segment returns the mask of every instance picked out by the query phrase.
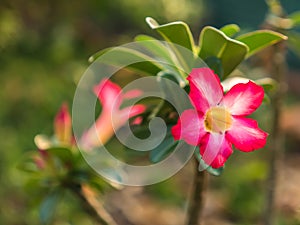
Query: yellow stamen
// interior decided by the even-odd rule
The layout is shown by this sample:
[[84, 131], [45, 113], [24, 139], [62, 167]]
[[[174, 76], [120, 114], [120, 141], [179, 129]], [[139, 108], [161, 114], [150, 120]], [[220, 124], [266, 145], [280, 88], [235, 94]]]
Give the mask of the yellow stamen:
[[230, 113], [223, 107], [211, 107], [206, 113], [204, 122], [206, 131], [210, 132], [221, 133], [225, 132], [227, 130], [231, 127], [232, 123], [232, 118]]

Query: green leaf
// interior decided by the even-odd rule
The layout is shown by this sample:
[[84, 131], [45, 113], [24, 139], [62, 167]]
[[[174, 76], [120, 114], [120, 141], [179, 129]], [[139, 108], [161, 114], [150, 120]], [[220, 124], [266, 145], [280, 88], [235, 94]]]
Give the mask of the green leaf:
[[300, 33], [296, 32], [288, 32], [288, 37], [289, 37], [288, 41], [288, 45], [291, 50], [299, 57], [300, 57]]
[[261, 50], [267, 47], [275, 44], [283, 40], [287, 40], [287, 37], [284, 35], [273, 31], [267, 30], [260, 30], [248, 33], [247, 33], [236, 38], [241, 42], [242, 42], [248, 46], [249, 50], [247, 57], [249, 57]]
[[194, 42], [192, 34], [188, 25], [185, 23], [181, 21], [174, 22], [162, 25], [159, 25], [157, 21], [150, 17], [146, 17], [146, 21], [150, 27], [154, 30], [157, 30], [166, 41], [179, 45], [180, 45], [194, 52]]
[[224, 72], [221, 60], [219, 58], [212, 56], [210, 57], [208, 57], [205, 61], [205, 62], [209, 67], [211, 69], [218, 75], [220, 79], [224, 76]]
[[173, 80], [177, 77], [174, 75], [169, 71], [161, 71], [157, 76], [161, 89], [165, 95], [164, 99], [170, 101], [175, 109], [179, 110], [179, 112], [177, 113], [182, 113], [179, 109], [185, 109], [192, 108], [192, 106], [189, 100], [189, 98], [185, 91], [178, 91], [179, 85], [178, 87], [178, 83]]
[[211, 57], [215, 57], [221, 60], [222, 66], [224, 71], [224, 75], [223, 79], [231, 73], [244, 59], [248, 51], [248, 47], [244, 44], [228, 37], [221, 31], [213, 27], [207, 26], [202, 31], [200, 35], [199, 42], [200, 49], [199, 53], [199, 57], [205, 60]]
[[294, 12], [286, 17], [292, 21], [292, 25], [293, 27], [297, 27], [300, 26], [300, 11], [295, 11], [297, 12]]
[[240, 27], [238, 25], [234, 24], [229, 24], [224, 26], [220, 29], [226, 36], [231, 37], [232, 37], [240, 31]]
[[263, 102], [264, 103], [268, 105], [271, 103], [271, 100], [268, 94], [265, 93], [264, 95]]
[[145, 35], [139, 35], [135, 37], [135, 41], [140, 45], [141, 45], [153, 54], [153, 58], [157, 59], [164, 68], [164, 70], [168, 70], [173, 72], [180, 84], [181, 83], [186, 83], [185, 76], [182, 72], [180, 68], [178, 68], [179, 63], [174, 52], [170, 47], [163, 44], [163, 42], [156, 39], [152, 37]]
[[170, 50], [166, 46], [162, 44], [162, 42], [150, 36], [144, 35], [137, 35], [134, 40], [151, 52], [151, 53], [159, 59], [160, 59], [167, 62], [173, 63], [172, 56]]
[[191, 69], [193, 64], [194, 54], [196, 50], [192, 34], [188, 25], [181, 21], [174, 22], [162, 25], [159, 25], [157, 21], [150, 17], [146, 17], [146, 21], [151, 28], [156, 31], [168, 42], [173, 44], [173, 49], [180, 63], [184, 70], [189, 72]]
[[275, 80], [271, 78], [260, 78], [262, 79], [258, 79], [254, 81], [257, 84], [263, 87], [265, 92], [273, 92], [278, 89], [278, 82]]
[[194, 154], [197, 159], [199, 162], [199, 171], [205, 170], [211, 174], [215, 176], [220, 176], [222, 173], [224, 169], [224, 167], [218, 168], [219, 169], [211, 168], [213, 167], [207, 165], [202, 158], [202, 156], [200, 154], [199, 150], [196, 150]]
[[70, 149], [62, 147], [52, 147], [54, 148], [49, 148], [44, 151], [46, 151], [52, 156], [54, 156], [60, 159], [62, 162], [67, 163], [72, 162], [74, 158], [72, 153]]
[[49, 224], [53, 221], [56, 209], [60, 200], [62, 196], [60, 191], [56, 190], [51, 192], [46, 196], [41, 204], [39, 211], [40, 221], [41, 219], [42, 224]]
[[[164, 68], [163, 67], [163, 66], [158, 63], [152, 58], [148, 56], [137, 50], [124, 47], [116, 47], [114, 48], [108, 48], [100, 51], [95, 54], [89, 58], [89, 62], [91, 62], [91, 63], [95, 61], [100, 57], [101, 57], [101, 62], [103, 63], [107, 63], [108, 65], [117, 66], [121, 66], [128, 65], [126, 68], [139, 72], [141, 72], [145, 75], [155, 75]], [[132, 62], [138, 62], [133, 64], [132, 63]]]
[[38, 152], [36, 151], [32, 151], [25, 153], [21, 160], [18, 164], [17, 167], [18, 169], [26, 172], [35, 173], [40, 173], [41, 171], [42, 170], [38, 168], [36, 162], [34, 161], [35, 157], [38, 157]]
[[151, 162], [156, 163], [164, 159], [169, 153], [173, 151], [177, 143], [176, 141], [175, 143], [173, 136], [169, 134], [168, 133], [166, 137], [162, 142], [162, 143], [152, 150], [151, 150], [150, 154], [150, 158]]

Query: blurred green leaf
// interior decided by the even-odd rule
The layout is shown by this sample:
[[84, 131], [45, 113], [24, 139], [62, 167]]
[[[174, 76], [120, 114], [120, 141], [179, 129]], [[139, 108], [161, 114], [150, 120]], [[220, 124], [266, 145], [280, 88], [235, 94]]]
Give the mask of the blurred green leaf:
[[294, 32], [290, 31], [289, 33], [288, 31], [288, 36], [289, 38], [287, 44], [288, 42], [288, 45], [293, 52], [297, 55], [298, 55], [299, 58], [300, 54], [300, 33], [296, 32]]
[[294, 12], [286, 17], [292, 21], [293, 28], [294, 27], [298, 27], [300, 24], [300, 11], [295, 11], [297, 12]]
[[41, 171], [37, 166], [36, 161], [35, 163], [35, 158], [38, 157], [38, 152], [36, 151], [30, 151], [23, 155], [23, 156], [19, 163], [18, 162], [17, 168], [23, 171], [33, 173], [37, 173]]
[[263, 103], [268, 104], [272, 103], [271, 102], [271, 100], [268, 94], [264, 93], [266, 94], [264, 94]]
[[275, 91], [278, 87], [278, 82], [271, 78], [263, 78], [255, 80], [255, 83], [263, 87], [266, 93], [267, 92], [271, 92]]
[[56, 190], [51, 192], [46, 196], [41, 204], [39, 211], [39, 213], [40, 219], [42, 224], [50, 224], [54, 218], [55, 212], [59, 202], [62, 196], [62, 193], [58, 190]]
[[240, 31], [240, 27], [238, 25], [234, 24], [229, 24], [227, 25], [226, 25], [219, 29], [227, 36], [230, 37], [232, 37]]
[[72, 153], [70, 149], [62, 147], [52, 147], [54, 148], [49, 148], [44, 151], [47, 151], [51, 155], [56, 157], [60, 159], [61, 160], [66, 163], [71, 162], [72, 162], [74, 158]]
[[[164, 68], [163, 67], [163, 66], [158, 63], [152, 58], [146, 55], [139, 51], [132, 49], [124, 47], [118, 47], [114, 48], [108, 48], [100, 51], [95, 54], [89, 58], [89, 62], [91, 62], [91, 63], [95, 61], [100, 57], [101, 57], [101, 63], [106, 63], [109, 65], [115, 66], [119, 66], [128, 65], [127, 68], [131, 69], [138, 72], [141, 72], [146, 75], [155, 75]], [[138, 62], [133, 64], [132, 63], [132, 62]]]
[[204, 60], [211, 57], [215, 57], [221, 60], [223, 69], [224, 71], [224, 75], [223, 79], [231, 73], [244, 59], [248, 51], [248, 47], [241, 42], [235, 40], [228, 37], [221, 31], [213, 27], [207, 26], [202, 31], [200, 35], [199, 42], [200, 49], [199, 56], [201, 58]]
[[242, 42], [248, 46], [249, 50], [247, 57], [249, 57], [261, 50], [267, 47], [275, 44], [283, 40], [287, 40], [287, 37], [284, 35], [273, 31], [267, 30], [260, 30], [248, 33], [247, 33], [236, 38], [241, 42]]
[[164, 159], [169, 153], [173, 151], [175, 146], [176, 146], [177, 142], [175, 142], [173, 136], [169, 134], [168, 133], [166, 137], [162, 142], [162, 143], [152, 150], [151, 150], [150, 154], [150, 158], [151, 162], [156, 163]]

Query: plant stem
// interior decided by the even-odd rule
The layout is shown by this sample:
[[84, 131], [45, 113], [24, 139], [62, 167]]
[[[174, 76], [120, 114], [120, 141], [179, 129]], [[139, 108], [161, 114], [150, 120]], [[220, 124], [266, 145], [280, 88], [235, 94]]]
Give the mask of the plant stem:
[[84, 185], [78, 186], [79, 185], [76, 186], [72, 185], [74, 186], [69, 186], [69, 188], [79, 199], [82, 203], [83, 209], [98, 223], [102, 225], [117, 225], [117, 224], [110, 215], [104, 208], [103, 206], [97, 199], [96, 193], [90, 188], [87, 186], [82, 186]]
[[278, 172], [280, 169], [280, 164], [282, 160], [283, 156], [283, 134], [280, 128], [280, 119], [281, 115], [283, 98], [286, 91], [286, 85], [285, 81], [286, 71], [285, 52], [285, 48], [284, 43], [279, 43], [274, 46], [273, 65], [274, 70], [272, 74], [274, 78], [278, 83], [278, 89], [274, 95], [272, 99], [272, 109], [273, 113], [272, 124], [272, 128], [270, 138], [270, 143], [269, 148], [271, 152], [271, 155], [269, 167], [269, 174], [267, 184], [266, 209], [264, 215], [264, 225], [274, 225], [274, 211], [275, 196], [277, 185]]
[[198, 171], [198, 162], [196, 158], [194, 158], [194, 172], [195, 174], [193, 187], [192, 194], [189, 205], [187, 219], [187, 225], [198, 225], [201, 221], [200, 217], [203, 209], [204, 203], [204, 196], [206, 192], [207, 182], [208, 175], [206, 171]]

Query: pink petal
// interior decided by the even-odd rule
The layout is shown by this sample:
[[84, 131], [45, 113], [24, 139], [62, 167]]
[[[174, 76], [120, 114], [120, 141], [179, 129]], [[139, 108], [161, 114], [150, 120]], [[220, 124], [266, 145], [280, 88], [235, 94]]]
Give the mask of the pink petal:
[[220, 83], [220, 81], [218, 77], [211, 69], [207, 68], [197, 68], [192, 70], [187, 79], [189, 80], [190, 86], [190, 91], [189, 95], [194, 104], [198, 111], [205, 113], [207, 109], [211, 106], [216, 106], [221, 100], [223, 96], [223, 89]]
[[68, 143], [68, 145], [71, 141], [72, 133], [72, 126], [71, 115], [70, 115], [67, 103], [63, 103], [61, 107], [54, 120], [54, 132], [57, 139], [61, 142]]
[[128, 99], [136, 98], [142, 95], [144, 93], [140, 90], [138, 89], [134, 89], [129, 91], [128, 90], [125, 94], [124, 92], [123, 98]]
[[232, 87], [224, 97], [221, 103], [223, 105], [230, 111], [232, 115], [245, 116], [250, 114], [254, 112], [261, 104], [263, 100], [264, 96], [264, 92], [263, 88], [250, 81], [248, 83], [244, 84], [241, 83], [236, 85]]
[[[98, 85], [94, 86], [94, 88], [93, 90], [96, 96], [98, 96], [99, 99], [104, 109], [108, 108], [108, 110], [109, 110], [114, 106], [118, 108], [120, 105], [122, 100], [120, 95], [119, 97], [119, 95], [121, 92], [121, 88], [116, 84], [107, 79], [103, 79]], [[117, 100], [119, 102], [114, 102]]]
[[180, 117], [176, 125], [172, 127], [171, 131], [173, 136], [175, 140], [179, 140], [181, 139], [188, 143], [188, 144], [193, 145], [195, 146], [199, 144], [199, 142], [206, 132], [204, 129], [204, 125], [203, 117], [200, 117], [197, 111], [192, 109], [188, 109], [190, 110], [185, 110]]
[[131, 121], [131, 125], [140, 125], [143, 121], [143, 117], [139, 116], [135, 118], [134, 118], [132, 122]]
[[200, 153], [202, 156], [202, 158], [207, 165], [209, 165], [214, 168], [219, 168], [223, 166], [228, 158], [232, 153], [233, 152], [231, 144], [227, 141], [224, 134], [214, 133], [209, 133], [201, 140], [200, 149]]
[[[104, 145], [114, 134], [114, 128], [112, 122], [112, 115], [107, 111], [102, 111], [102, 112], [93, 125], [86, 131], [84, 133], [81, 138], [80, 142], [81, 146], [84, 150], [89, 151], [95, 147]], [[118, 127], [118, 121], [116, 121], [117, 124], [114, 124], [116, 129]]]
[[246, 118], [232, 117], [233, 119], [233, 123], [231, 129], [227, 131], [226, 136], [227, 139], [238, 149], [245, 152], [248, 152], [264, 147], [266, 143], [266, 139], [268, 135], [268, 134], [260, 129], [259, 128], [256, 121], [252, 119]]
[[115, 119], [117, 116], [119, 119], [121, 125], [122, 123], [122, 125], [132, 117], [133, 117], [140, 114], [144, 112], [146, 108], [144, 105], [138, 104], [140, 105], [136, 105], [129, 107], [127, 107], [121, 110], [118, 114], [114, 114], [113, 118]]

